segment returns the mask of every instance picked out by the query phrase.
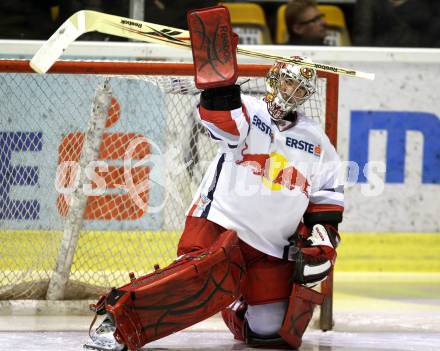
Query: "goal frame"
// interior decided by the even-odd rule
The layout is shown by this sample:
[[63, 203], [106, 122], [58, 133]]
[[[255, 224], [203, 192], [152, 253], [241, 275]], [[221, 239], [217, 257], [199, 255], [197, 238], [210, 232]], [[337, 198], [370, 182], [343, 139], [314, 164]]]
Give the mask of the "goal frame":
[[[149, 75], [194, 76], [194, 67], [192, 63], [161, 62], [139, 61], [85, 61], [67, 60], [65, 61], [57, 61], [50, 69], [47, 74], [69, 74], [124, 75]], [[339, 83], [339, 75], [332, 73], [318, 71], [318, 77], [326, 79], [326, 95], [325, 132], [336, 149], [337, 143], [338, 109]], [[320, 309], [319, 328], [324, 331], [333, 329], [333, 271], [322, 285], [321, 289], [326, 296], [323, 304]], [[26, 60], [5, 59], [0, 61], [0, 73], [25, 73], [36, 74], [29, 65], [30, 61]], [[238, 64], [238, 76], [264, 77], [271, 65], [265, 64]]]
[[[192, 63], [160, 62], [134, 61], [91, 61], [59, 60], [49, 70], [46, 74], [92, 74], [125, 75], [173, 75], [190, 76], [194, 74], [194, 67]], [[326, 102], [325, 131], [333, 145], [337, 146], [338, 101], [339, 89], [339, 75], [328, 72], [317, 71], [318, 77], [327, 79]], [[35, 73], [29, 64], [31, 60], [0, 60], [0, 72], [5, 73]], [[238, 64], [238, 76], [247, 76], [264, 77], [271, 65], [265, 64]]]

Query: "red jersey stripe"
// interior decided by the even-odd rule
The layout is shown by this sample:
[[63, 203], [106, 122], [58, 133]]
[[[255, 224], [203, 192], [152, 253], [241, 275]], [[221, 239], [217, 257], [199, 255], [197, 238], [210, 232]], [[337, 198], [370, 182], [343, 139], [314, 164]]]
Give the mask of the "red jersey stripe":
[[200, 195], [199, 198], [195, 201], [188, 214], [189, 217], [192, 216], [198, 206], [197, 206], [200, 199]]
[[250, 119], [246, 108], [244, 104], [242, 106], [242, 110], [246, 120], [249, 125], [250, 123]]
[[218, 128], [232, 135], [239, 136], [240, 134], [237, 128], [237, 126], [232, 116], [230, 111], [215, 111], [207, 110], [200, 105], [199, 110], [202, 120], [209, 122], [213, 124]]

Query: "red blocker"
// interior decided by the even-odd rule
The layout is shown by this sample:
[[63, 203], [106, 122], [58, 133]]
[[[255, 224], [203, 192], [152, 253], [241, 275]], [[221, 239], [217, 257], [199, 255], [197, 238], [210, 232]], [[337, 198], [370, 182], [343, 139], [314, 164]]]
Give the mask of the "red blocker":
[[238, 41], [238, 35], [232, 32], [229, 12], [227, 8], [223, 6], [217, 6], [208, 8], [189, 11], [187, 15], [188, 26], [190, 34], [195, 71], [195, 84], [197, 88], [202, 89], [225, 86], [234, 84], [237, 80], [238, 72], [236, 54], [236, 49]]

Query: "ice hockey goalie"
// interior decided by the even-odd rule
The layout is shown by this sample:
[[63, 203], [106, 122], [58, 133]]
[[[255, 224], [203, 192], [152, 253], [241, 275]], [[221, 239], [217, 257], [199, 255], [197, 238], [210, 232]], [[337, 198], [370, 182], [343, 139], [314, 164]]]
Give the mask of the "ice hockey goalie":
[[[339, 177], [340, 160], [334, 148], [318, 123], [305, 115], [300, 108], [316, 91], [316, 72], [310, 68], [276, 62], [268, 72], [266, 80], [266, 96], [259, 99], [242, 94], [234, 79], [226, 81], [215, 77], [201, 93], [198, 109], [200, 122], [218, 145], [218, 152], [208, 168], [188, 210], [184, 229], [178, 245], [178, 259], [168, 267], [132, 280], [129, 284], [111, 291], [94, 306], [97, 313], [106, 316], [104, 322], [92, 334], [88, 347], [103, 350], [121, 350], [125, 347], [136, 351], [147, 343], [184, 328], [221, 311], [224, 320], [236, 339], [253, 346], [298, 348], [316, 305], [322, 303], [324, 296], [312, 288], [327, 277], [335, 265], [337, 247], [339, 242], [338, 225], [342, 220], [344, 206], [343, 185]], [[210, 16], [199, 16], [205, 22]]]

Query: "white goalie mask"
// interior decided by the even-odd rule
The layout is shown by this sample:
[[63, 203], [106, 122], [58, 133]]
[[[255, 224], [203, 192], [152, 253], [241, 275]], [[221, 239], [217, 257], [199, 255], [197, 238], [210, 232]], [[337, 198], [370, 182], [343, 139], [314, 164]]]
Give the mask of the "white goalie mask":
[[279, 62], [276, 62], [269, 71], [266, 77], [266, 92], [265, 101], [267, 104], [268, 111], [274, 121], [283, 119], [289, 112], [294, 111], [312, 96], [316, 90], [316, 71], [312, 68]]

